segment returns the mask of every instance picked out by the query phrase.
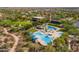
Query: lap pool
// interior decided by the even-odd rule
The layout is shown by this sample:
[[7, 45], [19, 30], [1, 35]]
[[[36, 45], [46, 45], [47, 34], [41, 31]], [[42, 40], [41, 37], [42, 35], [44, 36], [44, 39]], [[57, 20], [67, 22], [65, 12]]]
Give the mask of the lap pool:
[[55, 27], [51, 26], [48, 26], [48, 30], [59, 30], [60, 28]]

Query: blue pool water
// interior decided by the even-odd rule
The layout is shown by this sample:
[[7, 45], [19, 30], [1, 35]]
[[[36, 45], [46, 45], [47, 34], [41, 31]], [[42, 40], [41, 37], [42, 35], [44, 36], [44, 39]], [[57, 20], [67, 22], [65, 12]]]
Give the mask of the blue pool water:
[[[42, 32], [38, 31], [36, 33], [35, 31], [32, 35], [31, 33], [32, 39], [32, 41], [36, 41], [34, 40], [38, 39], [42, 40], [46, 43], [44, 44], [48, 44], [51, 43], [54, 39], [49, 33], [48, 35]], [[52, 26], [48, 26], [48, 30], [58, 30], [60, 29]], [[56, 36], [57, 34], [57, 37], [60, 37], [61, 36], [63, 32], [57, 32]], [[52, 32], [52, 34], [53, 34], [53, 33]]]
[[41, 32], [35, 32], [34, 34], [33, 32], [32, 39], [33, 41], [39, 38], [40, 39], [44, 41], [45, 43], [46, 44], [51, 43], [53, 39], [52, 37]]
[[48, 29], [51, 30], [58, 30], [58, 28], [52, 26], [48, 26]]

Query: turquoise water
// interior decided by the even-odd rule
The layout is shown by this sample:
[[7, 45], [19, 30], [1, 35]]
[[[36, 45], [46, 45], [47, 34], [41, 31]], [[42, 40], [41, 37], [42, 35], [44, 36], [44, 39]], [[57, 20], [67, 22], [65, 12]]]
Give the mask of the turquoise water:
[[60, 29], [52, 26], [48, 26], [48, 30], [57, 30]]
[[48, 44], [52, 42], [53, 38], [48, 35], [45, 34], [41, 32], [35, 32], [32, 36], [32, 40], [35, 41], [33, 40], [40, 39], [42, 40], [46, 43], [44, 44]]
[[[31, 33], [32, 37], [32, 41], [36, 41], [34, 40], [38, 39], [42, 40], [46, 43], [44, 44], [48, 44], [52, 42], [54, 38], [50, 35], [48, 34], [49, 35], [42, 33], [44, 32], [36, 31], [38, 32], [34, 32], [32, 35]], [[59, 29], [52, 26], [48, 26], [48, 30], [57, 30]], [[63, 32], [58, 32], [57, 35], [59, 38], [61, 36]], [[53, 33], [52, 32], [52, 34], [53, 34]]]

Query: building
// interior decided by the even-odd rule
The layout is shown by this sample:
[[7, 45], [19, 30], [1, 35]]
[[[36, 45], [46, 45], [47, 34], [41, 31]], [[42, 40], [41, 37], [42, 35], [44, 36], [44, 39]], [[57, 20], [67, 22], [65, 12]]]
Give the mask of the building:
[[74, 23], [75, 26], [79, 28], [79, 21], [75, 22], [77, 23]]
[[39, 20], [44, 19], [44, 17], [40, 17], [36, 16], [38, 17], [34, 17], [33, 16], [32, 21], [41, 21]]

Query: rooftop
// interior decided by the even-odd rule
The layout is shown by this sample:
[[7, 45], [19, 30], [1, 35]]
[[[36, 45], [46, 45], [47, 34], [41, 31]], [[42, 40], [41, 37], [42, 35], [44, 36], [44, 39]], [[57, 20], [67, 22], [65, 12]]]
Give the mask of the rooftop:
[[79, 21], [77, 21], [74, 25], [79, 28]]
[[38, 16], [36, 17], [32, 17], [34, 18], [43, 19], [45, 17]]

